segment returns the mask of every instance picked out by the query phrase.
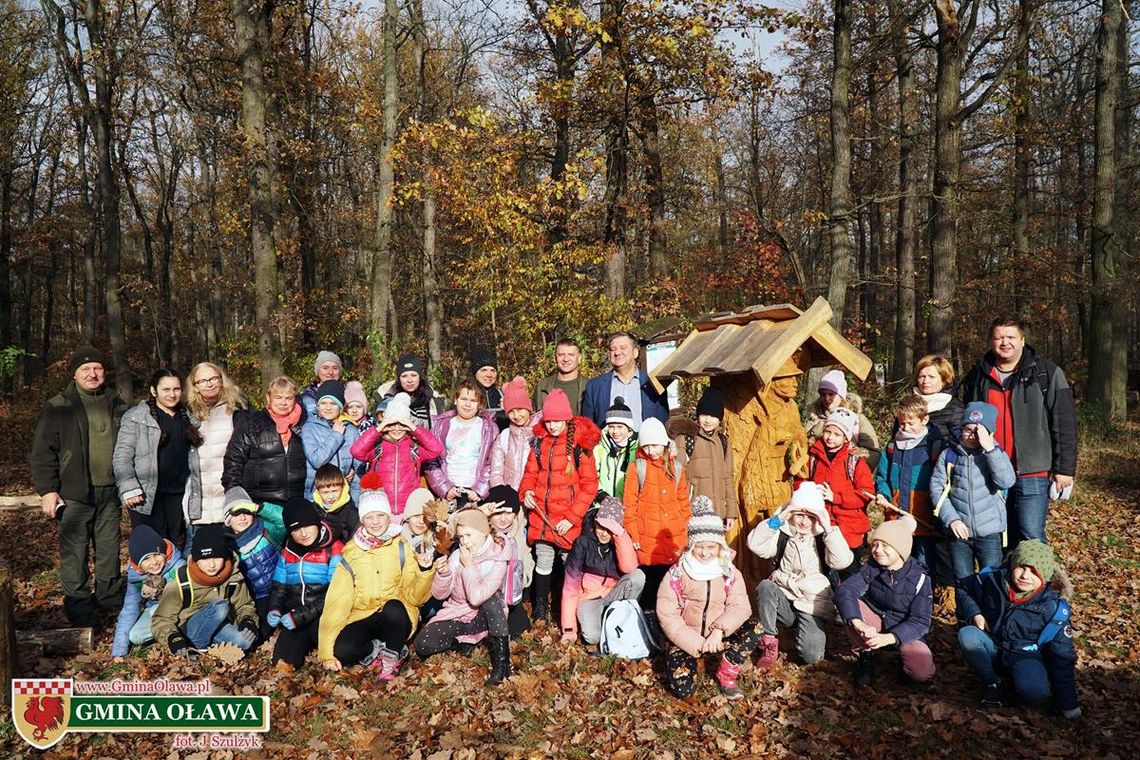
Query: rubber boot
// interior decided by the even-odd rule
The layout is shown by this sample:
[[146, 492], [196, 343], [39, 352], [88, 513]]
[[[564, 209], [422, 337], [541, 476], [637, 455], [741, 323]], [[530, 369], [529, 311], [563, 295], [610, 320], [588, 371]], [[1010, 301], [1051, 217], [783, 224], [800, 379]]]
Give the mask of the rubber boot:
[[770, 669], [777, 661], [779, 650], [779, 645], [777, 636], [765, 633], [761, 636], [760, 647], [761, 656], [757, 663], [757, 668], [762, 671]]
[[743, 694], [738, 685], [737, 681], [740, 671], [740, 667], [730, 662], [726, 656], [722, 656], [721, 661], [715, 676], [723, 695], [732, 700], [743, 699]]
[[872, 652], [861, 652], [858, 656], [854, 684], [856, 689], [862, 689], [871, 685], [875, 676], [875, 666]]
[[509, 636], [488, 637], [489, 656], [491, 663], [491, 673], [484, 685], [496, 685], [501, 683], [510, 676], [509, 641]]

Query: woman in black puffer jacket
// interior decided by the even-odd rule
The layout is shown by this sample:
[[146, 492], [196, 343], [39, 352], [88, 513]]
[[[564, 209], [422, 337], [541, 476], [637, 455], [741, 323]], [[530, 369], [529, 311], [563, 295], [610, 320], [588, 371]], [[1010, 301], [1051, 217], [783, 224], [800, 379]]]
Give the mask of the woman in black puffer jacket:
[[270, 382], [266, 395], [266, 410], [245, 414], [235, 420], [235, 427], [226, 451], [222, 481], [225, 488], [243, 487], [255, 503], [269, 502], [282, 505], [294, 496], [309, 496], [303, 493], [306, 479], [306, 461], [300, 431], [305, 419], [304, 409], [297, 401], [297, 388], [290, 378], [281, 376]]

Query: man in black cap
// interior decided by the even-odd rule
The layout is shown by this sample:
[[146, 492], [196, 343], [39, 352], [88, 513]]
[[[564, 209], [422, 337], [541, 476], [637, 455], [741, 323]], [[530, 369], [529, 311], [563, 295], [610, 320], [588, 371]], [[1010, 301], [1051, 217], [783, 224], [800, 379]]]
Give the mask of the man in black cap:
[[[64, 608], [71, 625], [84, 627], [96, 624], [99, 611], [112, 611], [121, 608], [124, 589], [119, 560], [121, 510], [112, 465], [112, 455], [120, 422], [127, 405], [115, 394], [106, 390], [105, 356], [92, 346], [81, 346], [72, 355], [68, 367], [73, 378], [64, 391], [47, 402], [36, 429], [30, 459], [31, 473], [45, 516], [60, 520], [60, 578], [64, 596]], [[88, 543], [95, 544], [95, 587], [93, 595], [88, 586]]]

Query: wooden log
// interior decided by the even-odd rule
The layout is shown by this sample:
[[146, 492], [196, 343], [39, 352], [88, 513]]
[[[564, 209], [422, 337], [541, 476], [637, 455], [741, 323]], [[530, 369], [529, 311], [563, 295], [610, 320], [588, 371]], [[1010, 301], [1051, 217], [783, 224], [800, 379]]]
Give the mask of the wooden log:
[[41, 631], [19, 631], [16, 636], [21, 647], [30, 644], [41, 644], [46, 655], [68, 655], [93, 651], [93, 630], [90, 626], [79, 628], [66, 628]]
[[6, 713], [10, 705], [11, 682], [18, 670], [15, 621], [15, 594], [8, 564], [0, 561], [0, 689], [0, 701]]
[[40, 507], [40, 497], [33, 495], [26, 496], [0, 496], [0, 512], [15, 512], [34, 509]]

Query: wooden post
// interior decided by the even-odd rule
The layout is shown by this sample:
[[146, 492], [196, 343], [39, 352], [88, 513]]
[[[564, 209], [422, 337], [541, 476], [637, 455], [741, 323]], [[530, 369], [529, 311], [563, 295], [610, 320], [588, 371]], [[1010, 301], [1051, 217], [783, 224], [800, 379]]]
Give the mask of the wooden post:
[[0, 690], [0, 702], [3, 706], [5, 715], [10, 706], [11, 682], [17, 671], [17, 659], [15, 617], [15, 597], [10, 573], [7, 563], [0, 561]]

